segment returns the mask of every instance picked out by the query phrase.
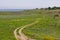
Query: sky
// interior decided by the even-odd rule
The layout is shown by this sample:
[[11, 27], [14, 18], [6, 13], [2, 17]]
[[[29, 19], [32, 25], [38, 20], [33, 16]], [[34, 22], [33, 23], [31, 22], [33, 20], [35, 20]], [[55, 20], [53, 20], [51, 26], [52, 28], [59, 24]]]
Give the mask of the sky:
[[49, 7], [58, 6], [59, 8], [60, 4], [60, 0], [0, 0], [0, 9], [29, 9], [38, 8], [42, 8]]

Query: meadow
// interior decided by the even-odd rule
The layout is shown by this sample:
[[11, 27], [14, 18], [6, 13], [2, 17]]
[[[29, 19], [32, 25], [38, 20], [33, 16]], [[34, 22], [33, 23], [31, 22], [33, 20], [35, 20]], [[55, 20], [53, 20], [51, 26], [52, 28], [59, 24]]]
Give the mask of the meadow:
[[[39, 20], [37, 21], [40, 21], [36, 24], [31, 26], [24, 29], [23, 32], [24, 34], [31, 38], [38, 40], [46, 40], [44, 39], [49, 40], [51, 40], [52, 38], [52, 40], [56, 38], [60, 38], [60, 11], [58, 10], [38, 10], [40, 9], [36, 10], [32, 9], [34, 10], [27, 10], [19, 12], [0, 12], [0, 40], [16, 40], [14, 36], [14, 33], [13, 33], [16, 28], [20, 27], [33, 22], [37, 20], [38, 18]], [[48, 39], [49, 38], [51, 39]]]

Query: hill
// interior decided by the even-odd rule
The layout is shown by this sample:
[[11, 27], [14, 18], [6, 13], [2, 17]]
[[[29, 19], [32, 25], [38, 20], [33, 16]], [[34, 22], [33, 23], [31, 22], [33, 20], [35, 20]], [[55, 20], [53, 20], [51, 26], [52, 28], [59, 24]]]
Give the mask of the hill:
[[60, 10], [43, 10], [37, 9], [33, 9], [31, 10], [27, 10], [16, 12], [0, 12], [0, 40], [16, 40], [14, 36], [14, 33], [13, 33], [15, 29], [21, 26], [23, 26], [27, 24], [31, 23], [37, 20], [39, 21], [37, 24], [27, 27], [23, 30], [23, 33], [29, 37], [37, 40], [49, 40], [57, 38], [60, 38], [60, 28], [59, 30], [60, 26]]

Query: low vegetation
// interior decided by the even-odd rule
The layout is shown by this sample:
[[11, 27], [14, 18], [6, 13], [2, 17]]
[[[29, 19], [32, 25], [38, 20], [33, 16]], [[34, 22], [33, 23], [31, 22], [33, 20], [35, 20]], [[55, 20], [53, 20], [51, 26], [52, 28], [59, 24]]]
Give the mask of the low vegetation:
[[60, 28], [59, 30], [60, 26], [60, 11], [58, 10], [41, 10], [39, 9], [35, 10], [37, 9], [34, 9], [30, 10], [26, 10], [19, 12], [0, 12], [0, 40], [16, 40], [14, 36], [14, 33], [13, 33], [16, 28], [27, 24], [30, 23], [34, 22], [35, 21], [37, 20], [35, 19], [40, 19], [37, 21], [40, 21], [36, 24], [31, 26], [24, 29], [23, 32], [24, 34], [31, 38], [38, 40], [55, 40], [55, 38], [60, 38]]

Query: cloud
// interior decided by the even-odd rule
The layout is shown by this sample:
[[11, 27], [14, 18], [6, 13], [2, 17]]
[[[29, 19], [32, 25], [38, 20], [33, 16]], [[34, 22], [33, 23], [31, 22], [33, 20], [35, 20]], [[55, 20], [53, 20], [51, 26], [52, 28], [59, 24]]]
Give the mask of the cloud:
[[36, 8], [47, 7], [57, 5], [55, 6], [60, 6], [60, 0], [0, 0], [0, 8]]

